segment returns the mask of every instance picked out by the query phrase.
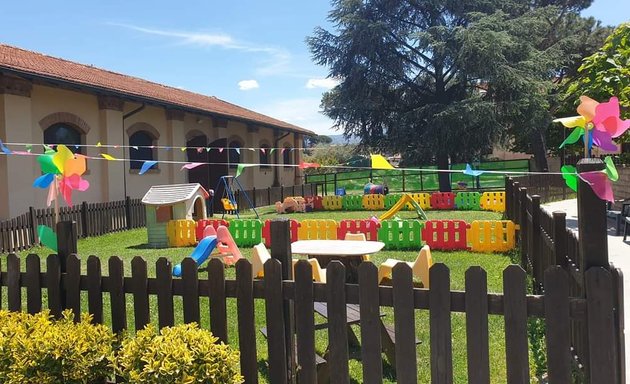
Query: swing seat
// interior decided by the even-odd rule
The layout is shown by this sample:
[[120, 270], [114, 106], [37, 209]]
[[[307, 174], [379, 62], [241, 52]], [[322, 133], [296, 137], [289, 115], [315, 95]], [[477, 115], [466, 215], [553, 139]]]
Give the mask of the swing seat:
[[234, 203], [227, 198], [222, 198], [221, 200], [224, 210], [229, 211], [236, 211], [237, 209], [237, 205], [238, 204]]

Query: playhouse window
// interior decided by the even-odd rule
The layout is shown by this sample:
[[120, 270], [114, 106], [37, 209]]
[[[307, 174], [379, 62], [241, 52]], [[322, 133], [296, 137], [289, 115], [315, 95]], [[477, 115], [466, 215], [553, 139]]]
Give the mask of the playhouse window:
[[156, 222], [161, 223], [170, 221], [173, 217], [173, 210], [172, 206], [160, 206], [156, 208]]

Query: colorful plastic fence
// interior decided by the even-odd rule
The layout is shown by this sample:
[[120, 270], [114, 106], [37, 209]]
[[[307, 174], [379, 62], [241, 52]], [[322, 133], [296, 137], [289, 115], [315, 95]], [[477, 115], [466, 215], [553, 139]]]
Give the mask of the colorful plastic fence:
[[342, 203], [343, 197], [341, 196], [324, 196], [322, 200], [322, 205], [324, 210], [341, 210], [342, 208]]
[[332, 240], [337, 239], [337, 229], [338, 225], [335, 220], [323, 219], [319, 220], [305, 220], [301, 221], [298, 231], [298, 240], [323, 240], [327, 239]]
[[480, 202], [480, 207], [485, 210], [489, 210], [497, 212], [505, 212], [505, 192], [484, 192], [481, 197]]
[[391, 209], [401, 198], [403, 196], [399, 194], [387, 194], [389, 195], [385, 195], [384, 202], [384, 209], [387, 210]]
[[372, 194], [368, 195], [362, 195], [362, 209], [367, 210], [382, 210], [385, 208], [384, 195], [378, 194]]
[[229, 230], [237, 246], [253, 246], [262, 242], [262, 222], [257, 219], [233, 219], [229, 227]]
[[454, 209], [455, 201], [455, 194], [451, 192], [435, 192], [430, 195], [430, 205], [432, 209], [441, 210], [450, 210]]
[[468, 224], [462, 220], [427, 220], [422, 231], [422, 240], [433, 249], [446, 250], [460, 250], [468, 248], [467, 241], [467, 232]]
[[[427, 193], [413, 193], [409, 195], [418, 203], [423, 210], [426, 210], [431, 208], [431, 195]], [[406, 209], [409, 210], [415, 210], [415, 208], [409, 203], [406, 204]]]
[[417, 220], [385, 220], [381, 222], [381, 227], [378, 232], [378, 240], [384, 243], [388, 249], [420, 249], [422, 245], [422, 240], [421, 233], [424, 223]]
[[344, 239], [347, 233], [362, 233], [366, 235], [366, 240], [371, 241], [378, 241], [378, 231], [380, 227], [380, 223], [369, 219], [363, 220], [341, 220], [338, 225], [337, 236], [338, 239]]
[[323, 205], [322, 200], [323, 202], [323, 197], [321, 196], [308, 196], [306, 197], [305, 198], [305, 202], [307, 206], [312, 206], [314, 211], [319, 211], [323, 210]]
[[[267, 247], [271, 247], [271, 230], [270, 232], [271, 224], [271, 220], [265, 220], [262, 230], [262, 237], [266, 246]], [[300, 224], [297, 220], [289, 219], [290, 225], [290, 237], [292, 243], [298, 240], [298, 229]]]
[[346, 195], [342, 197], [342, 209], [345, 210], [362, 210], [364, 209], [362, 205], [362, 195]]
[[481, 194], [477, 192], [459, 192], [456, 194], [455, 201], [456, 209], [461, 210], [481, 210], [480, 204]]
[[467, 236], [470, 249], [475, 252], [504, 252], [513, 249], [515, 245], [515, 224], [511, 221], [473, 221], [470, 226]]
[[181, 220], [170, 220], [167, 224], [167, 234], [169, 246], [174, 247], [180, 247], [193, 246], [197, 243], [196, 234], [196, 222], [193, 220], [187, 220], [183, 219]]
[[203, 238], [203, 232], [206, 226], [210, 225], [214, 227], [215, 231], [217, 229], [219, 225], [223, 225], [224, 226], [229, 227], [229, 223], [225, 220], [221, 219], [202, 219], [197, 221], [196, 228], [196, 240], [199, 241]]

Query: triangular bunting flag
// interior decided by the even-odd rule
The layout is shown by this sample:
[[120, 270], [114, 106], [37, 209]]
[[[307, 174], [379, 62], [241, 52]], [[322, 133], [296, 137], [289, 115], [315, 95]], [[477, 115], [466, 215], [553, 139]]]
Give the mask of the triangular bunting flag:
[[394, 167], [381, 155], [376, 155], [372, 154], [370, 155], [371, 159], [371, 167], [374, 169], [394, 169]]
[[139, 175], [143, 175], [145, 173], [155, 165], [159, 162], [155, 161], [151, 160], [152, 161], [145, 161], [142, 166], [139, 172]]

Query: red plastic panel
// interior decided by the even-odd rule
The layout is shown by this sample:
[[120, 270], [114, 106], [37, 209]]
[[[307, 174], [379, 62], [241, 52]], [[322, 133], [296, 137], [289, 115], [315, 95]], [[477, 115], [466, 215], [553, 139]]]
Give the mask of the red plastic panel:
[[[262, 230], [262, 237], [266, 247], [271, 247], [271, 239], [270, 230], [271, 220], [265, 220]], [[298, 229], [300, 225], [298, 221], [291, 219], [290, 222], [290, 239], [292, 243], [298, 240]]]
[[380, 227], [380, 223], [369, 219], [363, 220], [344, 220], [340, 221], [338, 229], [338, 239], [344, 239], [347, 232], [348, 233], [364, 233], [367, 241], [378, 241], [378, 230]]
[[467, 230], [468, 224], [462, 220], [427, 220], [422, 231], [422, 240], [433, 249], [440, 250], [452, 250], [467, 249]]
[[312, 210], [315, 211], [320, 211], [324, 210], [322, 202], [322, 196], [307, 196], [305, 197], [304, 197], [306, 205], [308, 206], [312, 206]]
[[216, 229], [221, 225], [228, 227], [229, 227], [229, 223], [225, 220], [221, 219], [201, 219], [196, 222], [196, 237], [197, 241], [200, 241], [203, 237], [203, 232], [206, 226], [210, 225], [212, 226]]
[[454, 209], [455, 201], [455, 194], [451, 192], [436, 192], [431, 194], [431, 198], [430, 198], [432, 210], [433, 209], [451, 210]]

